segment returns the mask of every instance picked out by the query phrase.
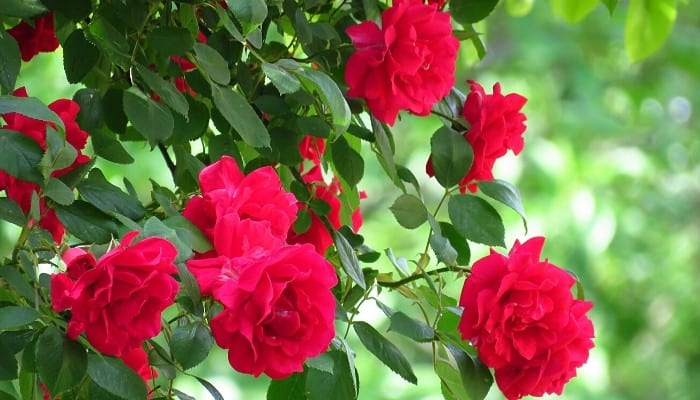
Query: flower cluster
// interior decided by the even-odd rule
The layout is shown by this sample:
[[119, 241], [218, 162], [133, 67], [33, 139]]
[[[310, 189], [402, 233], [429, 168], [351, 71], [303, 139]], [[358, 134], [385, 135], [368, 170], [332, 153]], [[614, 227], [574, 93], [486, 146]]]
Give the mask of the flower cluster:
[[[311, 165], [301, 164], [300, 172], [304, 181], [309, 187], [312, 198], [323, 200], [329, 207], [329, 211], [326, 216], [333, 229], [338, 229], [342, 226], [341, 215], [341, 203], [339, 199], [341, 192], [341, 185], [337, 177], [333, 177], [330, 183], [326, 183], [321, 169], [321, 157], [325, 150], [325, 139], [307, 136], [299, 143], [299, 149], [303, 159]], [[319, 215], [315, 212], [305, 203], [299, 201], [299, 209], [309, 213], [311, 220], [310, 226], [304, 231], [297, 231], [293, 226], [287, 239], [289, 243], [308, 243], [313, 244], [317, 251], [323, 255], [333, 242], [331, 235]], [[358, 207], [351, 216], [353, 231], [357, 232], [362, 224], [362, 217], [361, 212]], [[363, 191], [361, 197], [365, 196]]]
[[424, 116], [429, 114], [433, 105], [449, 93], [454, 83], [454, 73], [459, 41], [453, 36], [449, 13], [438, 11], [436, 3], [425, 4], [420, 0], [395, 0], [392, 5], [382, 13], [382, 28], [370, 20], [349, 27], [346, 31], [357, 50], [348, 60], [345, 70], [345, 80], [349, 87], [348, 96], [365, 99], [370, 112], [380, 121], [393, 125], [399, 110], [408, 110], [414, 114]]
[[51, 296], [52, 308], [58, 312], [70, 309], [71, 315], [67, 330], [67, 336], [75, 340], [83, 331], [89, 342], [102, 353], [122, 358], [124, 362], [140, 374], [147, 381], [152, 375], [143, 346], [144, 341], [159, 334], [161, 330], [161, 312], [173, 303], [180, 284], [171, 276], [178, 273], [174, 264], [177, 254], [176, 248], [167, 240], [157, 237], [148, 237], [136, 242], [139, 231], [132, 231], [125, 235], [118, 246], [105, 254], [98, 260], [91, 254], [79, 248], [72, 248], [62, 254], [67, 272], [51, 275]]
[[232, 158], [225, 156], [201, 171], [199, 178], [202, 195], [193, 197], [185, 207], [184, 215], [203, 231], [213, 245], [213, 250], [188, 261], [187, 266], [199, 283], [203, 295], [212, 297], [223, 305], [224, 309], [210, 321], [213, 336], [219, 346], [229, 350], [229, 362], [236, 370], [257, 376], [263, 373], [277, 380], [303, 370], [304, 361], [325, 351], [335, 333], [333, 324], [335, 300], [330, 290], [338, 282], [334, 269], [310, 244], [286, 244], [287, 235], [296, 216], [297, 206], [295, 197], [283, 189], [277, 173], [272, 167], [262, 167], [245, 176]]
[[[88, 139], [88, 134], [77, 125], [76, 118], [80, 108], [76, 102], [66, 99], [59, 99], [49, 105], [49, 109], [56, 113], [64, 123], [66, 142], [78, 152], [74, 161], [64, 168], [52, 172], [52, 177], [59, 177], [90, 161], [89, 157], [82, 153]], [[43, 150], [47, 150], [47, 127], [56, 128], [55, 124], [49, 122], [36, 120], [17, 113], [9, 113], [1, 115], [7, 123], [1, 128], [19, 132], [34, 140]], [[38, 184], [17, 179], [4, 171], [0, 170], [0, 190], [5, 190], [8, 197], [16, 201], [25, 213], [29, 212], [31, 205], [32, 192], [40, 193], [40, 189]], [[64, 228], [56, 216], [54, 211], [46, 206], [45, 201], [42, 197], [39, 204], [41, 217], [37, 225], [49, 231], [56, 243], [61, 243], [64, 232]], [[15, 90], [14, 95], [20, 97], [27, 97], [27, 90], [23, 87]]]
[[[514, 92], [503, 96], [499, 82], [493, 85], [493, 94], [486, 94], [482, 86], [476, 82], [469, 80], [471, 90], [466, 99], [462, 112], [463, 117], [469, 122], [470, 127], [463, 135], [466, 141], [471, 145], [474, 158], [471, 166], [467, 173], [459, 182], [460, 190], [463, 194], [468, 188], [472, 193], [477, 190], [477, 181], [486, 181], [494, 179], [492, 171], [496, 160], [506, 154], [509, 149], [516, 155], [523, 149], [524, 143], [522, 136], [526, 129], [525, 123], [526, 117], [521, 111], [528, 99]], [[429, 176], [434, 176], [431, 160], [429, 158], [426, 169]]]
[[474, 263], [471, 274], [465, 282], [459, 303], [464, 309], [458, 328], [464, 340], [469, 340], [477, 348], [479, 357], [485, 364], [495, 370], [495, 379], [500, 389], [509, 400], [515, 400], [527, 395], [541, 396], [547, 393], [561, 394], [564, 384], [576, 375], [576, 369], [587, 361], [594, 334], [592, 322], [585, 314], [593, 307], [591, 302], [575, 299], [571, 291], [576, 281], [570, 273], [540, 258], [545, 238], [537, 237], [520, 244], [517, 240], [507, 257], [492, 250], [491, 254]]

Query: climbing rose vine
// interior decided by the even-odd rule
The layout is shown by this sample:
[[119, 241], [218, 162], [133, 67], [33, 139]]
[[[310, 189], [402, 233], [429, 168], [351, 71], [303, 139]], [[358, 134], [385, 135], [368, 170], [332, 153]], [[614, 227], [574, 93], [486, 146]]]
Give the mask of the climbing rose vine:
[[[496, 4], [462, 7], [449, 1], [398, 0], [353, 2], [233, 0], [77, 0], [72, 2], [7, 0], [0, 10], [0, 150], [0, 229], [15, 225], [11, 251], [0, 258], [0, 396], [20, 399], [158, 399], [191, 398], [175, 378], [189, 374], [215, 399], [227, 398], [215, 385], [192, 371], [217, 351], [227, 352], [231, 372], [272, 378], [266, 395], [269, 400], [318, 398], [347, 399], [367, 398], [355, 360], [359, 353], [372, 354], [375, 364], [413, 384], [429, 377], [417, 377], [401, 343], [431, 344], [431, 361], [445, 399], [484, 399], [494, 381], [509, 400], [560, 392], [586, 361], [593, 346], [592, 302], [582, 298], [582, 283], [571, 273], [542, 258], [544, 237], [516, 241], [507, 256], [496, 250], [507, 246], [500, 209], [526, 216], [517, 187], [496, 177], [494, 167], [503, 155], [527, 152], [525, 96], [497, 82], [489, 92], [475, 80], [456, 82], [455, 73], [472, 74], [458, 59], [460, 46], [473, 46], [482, 57], [485, 47], [472, 24], [485, 19]], [[29, 95], [41, 89], [16, 84], [26, 67], [59, 48], [66, 80], [79, 86], [71, 99], [52, 98], [48, 105]], [[418, 235], [414, 229], [427, 225], [426, 244], [411, 261], [389, 249], [376, 249], [364, 235], [363, 222], [378, 217], [374, 207], [388, 197], [395, 199], [388, 209], [396, 220], [384, 228], [397, 238]], [[392, 126], [431, 116], [438, 128], [415, 139], [427, 171], [411, 170], [395, 155], [405, 142]], [[472, 263], [471, 248], [491, 248], [489, 255]], [[365, 174], [383, 182], [381, 191], [367, 189]], [[169, 177], [164, 180], [148, 174], [155, 162]], [[451, 293], [449, 281], [462, 282], [462, 293]], [[381, 313], [378, 320], [365, 311], [376, 306]], [[117, 167], [135, 163], [138, 174]], [[367, 160], [378, 159], [376, 172]]]

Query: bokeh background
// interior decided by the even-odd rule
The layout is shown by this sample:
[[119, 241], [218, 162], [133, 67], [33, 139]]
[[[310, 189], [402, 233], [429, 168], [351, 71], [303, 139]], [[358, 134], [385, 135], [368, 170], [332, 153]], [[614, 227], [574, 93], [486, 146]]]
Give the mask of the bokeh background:
[[[496, 176], [513, 182], [521, 190], [530, 229], [526, 234], [517, 215], [505, 208], [499, 209], [507, 222], [507, 243], [537, 235], [547, 236], [545, 254], [552, 262], [575, 272], [582, 279], [587, 297], [596, 304], [591, 314], [596, 327], [596, 345], [587, 364], [567, 387], [561, 399], [642, 400], [700, 400], [700, 220], [700, 35], [700, 8], [687, 4], [679, 6], [678, 20], [667, 43], [648, 60], [631, 65], [623, 49], [624, 1], [612, 18], [602, 6], [576, 26], [554, 17], [547, 2], [538, 1], [527, 15], [515, 18], [502, 6], [480, 28], [490, 53], [477, 65], [470, 43], [463, 43], [458, 79], [463, 90], [467, 89], [466, 79], [476, 79], [488, 88], [498, 80], [506, 93], [519, 92], [530, 99], [525, 109], [528, 119], [525, 150], [517, 157], [508, 157], [497, 162]], [[387, 210], [399, 191], [388, 184], [375, 161], [371, 159], [362, 186], [369, 196], [363, 203], [365, 243], [380, 251], [390, 247], [396, 255], [414, 259], [426, 243], [427, 230], [404, 231]], [[439, 383], [434, 375], [428, 349], [417, 347], [390, 334], [410, 357], [420, 379], [417, 387], [402, 381], [365, 351], [359, 351], [357, 361], [361, 384], [361, 399], [441, 399]], [[398, 162], [408, 166], [421, 180], [428, 204], [435, 204], [440, 193], [436, 183], [428, 180], [423, 171], [431, 134], [440, 122], [435, 118], [416, 118], [405, 115], [395, 128]], [[46, 102], [72, 95], [78, 87], [68, 85], [63, 77], [60, 53], [39, 55], [31, 64], [24, 64], [19, 83]], [[253, 379], [232, 372], [223, 352], [215, 352], [207, 363], [196, 368], [195, 373], [205, 376], [231, 399], [264, 399], [267, 379]], [[98, 165], [118, 184], [117, 176], [126, 176], [146, 196], [149, 178], [172, 185], [167, 169], [157, 154], [151, 154], [145, 145], [128, 145], [138, 163], [124, 167], [101, 160]], [[9, 253], [18, 231], [0, 221], [0, 256]], [[208, 396], [185, 377], [176, 386], [202, 400]], [[383, 326], [375, 306], [368, 304], [362, 317]], [[385, 256], [374, 266], [383, 270], [392, 270]], [[457, 297], [461, 282], [453, 282], [448, 289]], [[474, 259], [488, 250], [473, 246]], [[502, 399], [494, 387], [487, 399]], [[383, 293], [383, 300], [391, 304], [400, 301]]]

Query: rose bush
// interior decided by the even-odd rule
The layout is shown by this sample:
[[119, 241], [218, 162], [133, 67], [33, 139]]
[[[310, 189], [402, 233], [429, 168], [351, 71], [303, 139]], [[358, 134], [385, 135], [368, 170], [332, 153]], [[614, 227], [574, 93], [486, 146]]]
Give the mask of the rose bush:
[[482, 361], [495, 370], [496, 382], [508, 399], [518, 399], [528, 395], [542, 396], [546, 393], [561, 393], [564, 384], [576, 374], [576, 369], [587, 361], [589, 351], [593, 346], [593, 326], [586, 314], [592, 306], [591, 302], [574, 299], [571, 289], [575, 284], [574, 276], [540, 257], [545, 238], [537, 237], [522, 243], [516, 241], [507, 257], [492, 250], [491, 254], [475, 262], [470, 275], [465, 281], [459, 303], [464, 309], [458, 328], [464, 340], [468, 340], [475, 346]]
[[[573, 276], [541, 258], [542, 237], [515, 245], [507, 257], [495, 252], [471, 266], [471, 246], [505, 247], [505, 227], [496, 202], [526, 218], [518, 189], [493, 175], [494, 162], [508, 152], [524, 152], [525, 96], [494, 85], [492, 94], [472, 80], [467, 96], [454, 86], [459, 42], [470, 42], [481, 57], [486, 50], [473, 24], [487, 17], [496, 3], [473, 8], [447, 1], [396, 0], [389, 5], [372, 0], [359, 2], [98, 0], [23, 2], [9, 0], [0, 10], [7, 35], [0, 36], [0, 110], [3, 114], [0, 148], [9, 149], [0, 159], [0, 218], [19, 227], [11, 253], [0, 261], [0, 382], [0, 397], [20, 398], [43, 387], [54, 398], [187, 399], [176, 379], [207, 359], [215, 344], [227, 351], [230, 365], [241, 373], [271, 377], [268, 400], [319, 398], [356, 400], [362, 387], [355, 361], [362, 348], [409, 383], [419, 382], [411, 363], [394, 341], [398, 334], [417, 343], [431, 343], [429, 357], [446, 399], [484, 399], [494, 379], [508, 399], [559, 392], [587, 359], [592, 343], [591, 303], [572, 296]], [[72, 100], [62, 99], [46, 105], [15, 87], [22, 60], [60, 45], [66, 79], [81, 86]], [[410, 260], [388, 249], [375, 250], [360, 229], [367, 210], [385, 196], [397, 196], [389, 209], [399, 226], [412, 230], [427, 225], [425, 243]], [[408, 141], [430, 150], [428, 172], [438, 183], [443, 196], [433, 204], [435, 188], [394, 156]], [[413, 114], [406, 120], [432, 114], [443, 124], [432, 134], [407, 141], [391, 129], [401, 109]], [[142, 165], [144, 156], [133, 149], [151, 150], [171, 176], [163, 182], [110, 167], [108, 163]], [[369, 152], [386, 176], [381, 192], [364, 194]], [[375, 324], [364, 321], [365, 310], [375, 304], [384, 316]], [[467, 278], [459, 302], [446, 283]], [[214, 398], [226, 398], [205, 378], [195, 377]], [[394, 309], [395, 296], [402, 296], [411, 306]]]

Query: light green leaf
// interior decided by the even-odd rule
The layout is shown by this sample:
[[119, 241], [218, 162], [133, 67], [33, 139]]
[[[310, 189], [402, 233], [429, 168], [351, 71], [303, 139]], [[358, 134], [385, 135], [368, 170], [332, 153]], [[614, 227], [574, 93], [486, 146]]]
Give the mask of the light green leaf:
[[459, 233], [469, 240], [487, 245], [505, 247], [504, 239], [505, 229], [500, 216], [494, 208], [487, 201], [475, 196], [466, 194], [452, 196], [449, 201], [448, 208], [448, 212], [452, 223]]
[[88, 355], [87, 372], [92, 381], [99, 387], [113, 395], [126, 400], [145, 399], [147, 395], [147, 390], [144, 382], [136, 372], [129, 367], [125, 365], [123, 361], [117, 358], [109, 357], [91, 353]]
[[217, 85], [212, 85], [212, 93], [215, 106], [219, 110], [226, 120], [248, 145], [259, 148], [270, 146], [270, 135], [253, 108], [243, 96], [229, 88], [221, 87]]
[[35, 16], [48, 12], [47, 8], [42, 4], [40, 0], [2, 0], [0, 3], [0, 15], [22, 18], [26, 18]]
[[397, 347], [366, 322], [360, 321], [353, 323], [353, 327], [358, 337], [365, 347], [383, 363], [404, 379], [410, 383], [417, 384], [417, 379], [409, 362]]
[[573, 24], [579, 22], [595, 9], [600, 2], [600, 0], [551, 0], [552, 8], [554, 13], [564, 18], [568, 22]]
[[647, 57], [660, 48], [670, 34], [677, 15], [676, 4], [676, 0], [630, 0], [629, 8], [627, 14], [625, 25], [625, 49], [630, 59], [634, 62], [639, 61]]
[[345, 237], [338, 231], [334, 230], [333, 235], [334, 242], [340, 258], [341, 266], [343, 269], [354, 282], [364, 289], [367, 289], [362, 270], [359, 265], [359, 261], [355, 252]]
[[27, 221], [27, 219], [23, 211], [17, 203], [13, 200], [9, 198], [5, 197], [0, 197], [0, 219], [7, 221], [21, 227], [25, 225]]
[[389, 208], [399, 224], [408, 229], [415, 229], [424, 224], [427, 219], [427, 209], [421, 200], [415, 196], [410, 194], [401, 194]]
[[174, 121], [171, 112], [163, 105], [155, 101], [146, 95], [136, 87], [131, 87], [123, 93], [123, 103], [124, 111], [129, 120], [137, 131], [143, 135], [149, 142], [153, 146], [166, 140], [171, 136], [174, 128]]
[[233, 14], [236, 17], [243, 27], [243, 34], [247, 34], [261, 24], [267, 16], [267, 6], [265, 0], [248, 0], [246, 1], [230, 0], [225, 1]]
[[456, 399], [483, 400], [486, 396], [493, 382], [493, 378], [488, 368], [476, 358], [457, 347], [450, 344], [444, 344], [439, 347], [437, 359], [435, 365], [435, 371], [440, 378], [443, 386], [443, 391], [445, 391]]

